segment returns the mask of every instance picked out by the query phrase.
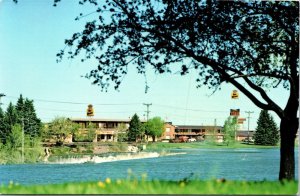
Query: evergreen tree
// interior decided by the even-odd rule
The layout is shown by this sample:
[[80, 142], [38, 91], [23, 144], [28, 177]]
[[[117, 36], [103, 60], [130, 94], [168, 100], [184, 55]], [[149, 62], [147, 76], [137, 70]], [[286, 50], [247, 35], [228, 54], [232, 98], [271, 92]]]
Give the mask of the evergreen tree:
[[128, 140], [131, 141], [137, 141], [139, 137], [143, 134], [143, 126], [137, 115], [138, 114], [134, 114], [134, 115], [131, 120], [129, 124], [128, 136]]
[[25, 134], [29, 134], [31, 138], [32, 137], [37, 137], [41, 136], [41, 120], [38, 118], [37, 117], [33, 103], [33, 101], [26, 98], [24, 102], [24, 105], [22, 113], [19, 113], [19, 117], [23, 118], [20, 120], [24, 120], [24, 130]]
[[4, 115], [2, 119], [2, 126], [0, 134], [1, 139], [4, 144], [5, 144], [8, 139], [9, 136], [11, 132], [12, 127], [17, 123], [18, 118], [16, 110], [13, 104], [10, 102], [8, 106], [7, 110]]
[[0, 143], [4, 143], [4, 138], [5, 138], [4, 134], [3, 134], [5, 129], [4, 120], [4, 113], [1, 107], [0, 108]]
[[31, 138], [41, 136], [41, 120], [38, 118], [37, 117], [33, 103], [33, 101], [26, 98], [25, 101], [22, 95], [22, 94], [21, 94], [17, 102], [16, 107], [15, 107], [17, 112], [18, 118], [17, 122], [22, 125], [24, 125], [24, 130], [25, 134], [29, 134], [29, 135]]
[[22, 95], [22, 93], [17, 101], [16, 108], [15, 106], [18, 116], [18, 123], [22, 125], [23, 121], [22, 123], [22, 120], [25, 116], [24, 111], [24, 109], [25, 111], [24, 100]]
[[273, 118], [268, 112], [267, 110], [262, 110], [258, 119], [256, 131], [254, 135], [254, 140], [255, 144], [262, 145], [275, 145], [278, 143], [279, 139], [279, 132], [276, 124]]

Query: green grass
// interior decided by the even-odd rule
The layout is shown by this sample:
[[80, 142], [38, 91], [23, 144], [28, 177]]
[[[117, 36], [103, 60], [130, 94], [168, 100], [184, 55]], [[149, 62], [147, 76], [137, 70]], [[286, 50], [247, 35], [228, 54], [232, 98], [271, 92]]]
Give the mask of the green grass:
[[162, 181], [128, 180], [121, 180], [111, 181], [110, 179], [106, 179], [106, 181], [93, 182], [71, 183], [47, 185], [42, 185], [22, 186], [11, 183], [5, 187], [3, 184], [0, 188], [0, 193], [5, 194], [231, 194], [242, 194], [246, 195], [253, 194], [259, 195], [268, 194], [274, 194], [295, 195], [297, 192], [297, 182], [294, 181], [281, 183], [268, 181], [260, 182], [250, 181], [252, 182], [232, 181], [213, 180], [207, 181], [194, 180], [187, 182]]
[[[200, 142], [182, 143], [168, 143], [160, 142], [157, 142], [153, 143], [148, 143], [147, 148], [148, 151], [153, 150], [159, 150], [176, 148], [180, 149], [191, 148], [226, 148], [230, 149], [235, 148], [273, 148], [275, 147], [273, 146], [269, 146], [253, 145], [244, 144], [237, 142], [232, 143], [227, 146], [227, 145], [215, 143], [204, 142]], [[278, 146], [274, 146], [277, 147], [280, 147]]]

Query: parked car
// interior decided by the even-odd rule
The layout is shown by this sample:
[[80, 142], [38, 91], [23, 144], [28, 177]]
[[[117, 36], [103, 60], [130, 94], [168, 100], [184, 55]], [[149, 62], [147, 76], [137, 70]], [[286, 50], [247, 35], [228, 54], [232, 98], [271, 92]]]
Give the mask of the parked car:
[[180, 142], [187, 142], [188, 141], [188, 137], [186, 136], [180, 136], [179, 139]]
[[196, 139], [194, 138], [190, 138], [189, 137], [188, 142], [196, 142]]
[[246, 138], [241, 141], [244, 143], [254, 143], [254, 140], [251, 138]]

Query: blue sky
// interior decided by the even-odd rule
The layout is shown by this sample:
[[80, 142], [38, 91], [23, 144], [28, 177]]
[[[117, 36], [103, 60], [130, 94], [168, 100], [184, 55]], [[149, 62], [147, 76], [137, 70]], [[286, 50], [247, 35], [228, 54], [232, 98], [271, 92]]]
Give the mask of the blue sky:
[[[20, 0], [16, 6], [11, 0], [1, 0], [0, 5], [0, 92], [8, 95], [2, 98], [2, 108], [6, 109], [9, 102], [15, 103], [20, 94], [34, 100], [38, 116], [45, 122], [52, 120], [55, 116], [78, 117], [85, 117], [85, 113], [88, 103], [93, 104], [95, 109], [95, 118], [128, 118], [136, 112], [143, 120], [146, 108], [142, 103], [153, 103], [150, 107], [150, 117], [158, 116], [177, 125], [181, 124], [192, 125], [213, 125], [216, 118], [217, 125], [224, 125], [224, 120], [228, 117], [230, 108], [240, 108], [242, 117], [247, 117], [245, 111], [254, 111], [250, 123], [250, 129], [255, 129], [260, 110], [241, 93], [238, 101], [230, 98], [231, 91], [235, 89], [232, 85], [226, 84], [222, 85], [222, 90], [218, 91], [212, 95], [212, 91], [205, 87], [197, 89], [195, 81], [198, 73], [191, 73], [185, 76], [174, 74], [157, 75], [151, 70], [147, 73], [149, 92], [145, 95], [145, 80], [143, 76], [138, 74], [134, 67], [129, 68], [129, 74], [125, 77], [118, 92], [111, 87], [108, 92], [102, 92], [98, 86], [91, 85], [91, 81], [81, 77], [95, 67], [96, 63], [92, 61], [81, 63], [79, 59], [71, 60], [65, 59], [60, 63], [56, 63], [56, 53], [64, 47], [64, 40], [83, 28], [86, 20], [93, 20], [97, 16], [92, 14], [79, 21], [73, 20], [81, 12], [85, 14], [94, 11], [96, 7], [82, 6], [78, 5], [76, 1], [67, 0], [63, 1], [56, 7], [52, 6], [52, 0], [47, 1], [31, 0]], [[286, 104], [288, 92], [280, 87], [269, 91], [270, 97], [282, 107]], [[272, 113], [273, 117], [279, 122], [278, 118]], [[72, 104], [57, 102], [74, 102]], [[246, 122], [244, 128], [248, 127]]]

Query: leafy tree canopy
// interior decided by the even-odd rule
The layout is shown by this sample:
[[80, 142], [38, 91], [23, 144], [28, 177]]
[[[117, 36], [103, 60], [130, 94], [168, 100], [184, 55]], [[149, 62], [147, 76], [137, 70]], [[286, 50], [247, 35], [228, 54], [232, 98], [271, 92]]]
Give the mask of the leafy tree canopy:
[[[154, 137], [159, 137], [163, 134], [164, 130], [164, 121], [159, 117], [155, 117], [153, 118], [148, 120], [145, 125], [145, 134], [148, 135], [152, 136], [153, 138], [154, 139], [156, 138]], [[154, 141], [156, 140], [152, 140]]]
[[78, 124], [74, 123], [69, 119], [64, 117], [57, 117], [49, 124], [48, 131], [50, 135], [56, 135], [56, 139], [57, 144], [63, 144], [64, 140], [66, 139], [68, 135], [78, 132], [79, 128]]
[[[146, 75], [146, 68], [151, 67], [158, 73], [168, 73], [180, 70], [182, 76], [192, 71], [198, 72], [197, 86], [206, 85], [215, 90], [219, 89], [221, 84], [225, 82], [231, 83], [252, 101], [255, 105], [264, 110], [273, 110], [281, 119], [280, 131], [281, 141], [281, 155], [279, 179], [294, 179], [295, 175], [294, 152], [295, 137], [299, 126], [299, 120], [297, 116], [299, 102], [299, 1], [222, 1], [202, 0], [198, 1], [174, 0], [111, 0], [100, 1], [94, 0], [79, 0], [80, 4], [89, 3], [95, 5], [95, 19], [87, 22], [83, 30], [74, 34], [70, 39], [65, 40], [66, 47], [57, 54], [59, 62], [65, 55], [70, 58], [80, 57], [84, 61], [92, 58], [98, 61], [96, 68], [85, 76], [91, 79], [104, 90], [108, 89], [110, 83], [114, 83], [114, 88], [118, 89], [130, 66], [135, 66], [140, 74]], [[280, 85], [289, 90], [289, 95], [286, 106], [282, 109], [266, 92], [266, 88], [275, 88]], [[81, 13], [76, 19], [79, 20], [86, 15]], [[61, 0], [54, 0], [55, 5]], [[259, 97], [252, 92], [258, 93]]]
[[[179, 0], [171, 1], [159, 0], [155, 1], [147, 0], [142, 1], [108, 0], [99, 4], [93, 0], [88, 0], [81, 3], [89, 2], [96, 5], [99, 14], [97, 19], [87, 23], [84, 30], [73, 35], [71, 39], [66, 39], [68, 57], [73, 58], [84, 52], [83, 60], [94, 58], [98, 60], [98, 66], [86, 76], [93, 79], [93, 83], [99, 85], [104, 89], [108, 88], [110, 81], [115, 82], [115, 88], [118, 88], [125, 74], [127, 74], [128, 66], [136, 65], [139, 73], [145, 74], [146, 66], [152, 66], [157, 73], [172, 72], [172, 68], [181, 65], [181, 74], [185, 74], [193, 70], [198, 71], [200, 76], [197, 78], [198, 86], [205, 85], [217, 89], [222, 82], [229, 82], [236, 86], [257, 105], [262, 108], [275, 110], [276, 113], [280, 113], [280, 109], [267, 95], [263, 90], [264, 87], [276, 87], [281, 83], [286, 88], [292, 88], [296, 90], [292, 96], [298, 95], [298, 71], [297, 67], [299, 50], [298, 35], [299, 37], [298, 18], [299, 2], [271, 2], [266, 1], [250, 2], [237, 1], [233, 2], [221, 1], [183, 1]], [[259, 92], [267, 104], [263, 103], [247, 89], [239, 83], [243, 79], [249, 87]], [[59, 60], [67, 52], [63, 49], [58, 55]], [[76, 19], [81, 19], [82, 15]]]
[[223, 132], [224, 134], [224, 142], [227, 143], [228, 146], [230, 142], [231, 141], [235, 140], [235, 134], [237, 130], [238, 127], [237, 122], [237, 117], [235, 117], [229, 116], [226, 120], [224, 124]]

